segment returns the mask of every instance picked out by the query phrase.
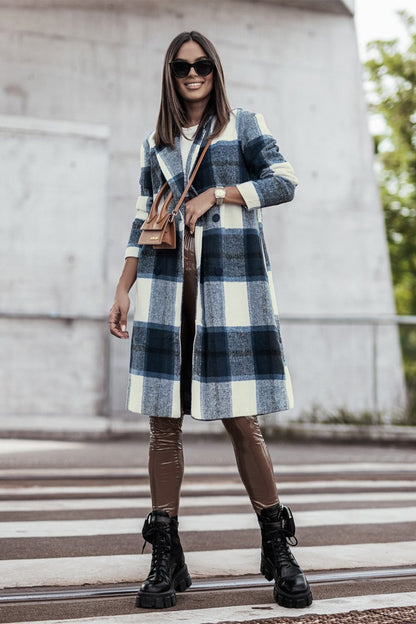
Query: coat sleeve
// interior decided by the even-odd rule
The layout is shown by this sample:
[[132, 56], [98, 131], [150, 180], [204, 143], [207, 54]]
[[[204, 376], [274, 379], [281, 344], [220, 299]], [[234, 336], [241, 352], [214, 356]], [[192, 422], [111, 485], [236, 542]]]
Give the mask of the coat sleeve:
[[237, 123], [238, 136], [243, 153], [244, 158], [252, 180], [236, 185], [245, 201], [246, 207], [250, 210], [291, 201], [294, 196], [294, 192], [298, 182], [293, 169], [280, 152], [275, 140], [267, 127], [263, 115], [252, 113], [248, 111], [240, 111]]
[[132, 225], [126, 251], [125, 258], [130, 257], [138, 257], [139, 253], [139, 248], [138, 241], [141, 232], [140, 229], [150, 210], [153, 200], [153, 193], [149, 153], [150, 151], [148, 139], [142, 145], [140, 155], [141, 168], [140, 179], [140, 192], [136, 204], [136, 216]]

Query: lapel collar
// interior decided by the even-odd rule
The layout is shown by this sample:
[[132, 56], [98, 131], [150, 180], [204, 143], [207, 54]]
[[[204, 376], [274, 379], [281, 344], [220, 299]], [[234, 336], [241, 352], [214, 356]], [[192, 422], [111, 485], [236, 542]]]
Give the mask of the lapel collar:
[[184, 189], [184, 178], [180, 145], [180, 136], [175, 137], [175, 146], [173, 149], [167, 146], [156, 148], [157, 159], [163, 175], [165, 179], [168, 183], [174, 195], [181, 195]]
[[[200, 156], [208, 141], [210, 135], [213, 129], [214, 121], [213, 116], [211, 116], [204, 125], [203, 127], [195, 138], [194, 142], [195, 156], [193, 160], [194, 168]], [[194, 197], [199, 194], [192, 183], [189, 190], [189, 196]], [[188, 175], [191, 176], [191, 170]]]
[[[156, 147], [156, 156], [163, 175], [165, 179], [168, 183], [175, 197], [180, 196], [185, 188], [183, 167], [180, 143], [180, 135], [175, 138], [175, 145], [173, 149], [166, 146], [159, 148]], [[199, 156], [208, 139], [212, 127], [214, 123], [214, 119], [212, 115], [200, 130], [195, 138], [195, 147]]]

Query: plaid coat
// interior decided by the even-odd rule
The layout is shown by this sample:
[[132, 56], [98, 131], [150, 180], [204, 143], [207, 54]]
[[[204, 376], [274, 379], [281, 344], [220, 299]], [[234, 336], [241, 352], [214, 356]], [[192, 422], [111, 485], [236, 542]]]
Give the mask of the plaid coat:
[[[198, 279], [192, 385], [192, 417], [205, 420], [273, 413], [290, 408], [293, 403], [289, 373], [284, 358], [271, 271], [264, 238], [261, 207], [292, 201], [297, 180], [291, 166], [282, 156], [261, 115], [236, 108], [224, 132], [212, 142], [196, 176], [190, 194], [194, 196], [213, 186], [237, 186], [245, 202], [244, 206], [227, 204], [209, 209], [196, 223], [195, 245]], [[143, 144], [141, 152], [141, 189], [137, 204], [137, 215], [132, 226], [126, 256], [138, 256], [137, 295], [132, 335], [130, 369], [127, 406], [129, 410], [150, 416], [181, 417], [180, 372], [181, 364], [180, 341], [183, 259], [184, 205], [177, 219], [177, 250], [156, 250], [148, 246], [137, 246], [140, 228], [162, 183], [167, 180], [173, 193], [172, 210], [183, 192], [194, 150], [202, 150], [209, 133], [208, 123], [195, 138], [185, 172], [182, 165], [179, 137], [174, 148], [156, 148], [153, 132]]]

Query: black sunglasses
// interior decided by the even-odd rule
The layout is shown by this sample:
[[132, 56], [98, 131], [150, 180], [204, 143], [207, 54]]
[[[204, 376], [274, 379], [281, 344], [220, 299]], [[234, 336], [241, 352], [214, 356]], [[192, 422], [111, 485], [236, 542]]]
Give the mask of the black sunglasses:
[[209, 75], [213, 71], [214, 67], [214, 62], [210, 59], [202, 59], [204, 60], [199, 60], [192, 64], [186, 61], [180, 60], [175, 60], [170, 62], [171, 71], [176, 78], [183, 78], [187, 76], [191, 68], [194, 68], [196, 73], [200, 76], [204, 77]]

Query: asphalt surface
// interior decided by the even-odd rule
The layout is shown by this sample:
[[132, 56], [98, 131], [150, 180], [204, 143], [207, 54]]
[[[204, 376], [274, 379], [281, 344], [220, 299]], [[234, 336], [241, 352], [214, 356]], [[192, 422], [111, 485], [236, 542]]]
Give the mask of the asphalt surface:
[[[47, 566], [69, 560], [86, 566], [91, 557], [107, 557], [109, 562], [120, 556], [136, 556], [139, 564], [142, 542], [140, 527], [147, 510], [148, 482], [146, 475], [147, 439], [91, 442], [66, 442], [18, 440], [0, 440], [0, 473], [3, 479], [0, 494], [0, 529], [10, 527], [11, 533], [0, 539], [0, 563], [29, 562], [35, 573], [33, 584], [13, 587], [16, 592], [40, 586]], [[364, 567], [369, 570], [379, 567], [410, 568], [416, 564], [416, 531], [412, 514], [416, 501], [413, 497], [416, 483], [415, 452], [411, 447], [388, 445], [361, 445], [282, 442], [269, 442], [269, 449], [281, 487], [281, 501], [288, 499], [296, 518], [306, 519], [298, 524], [299, 553], [307, 553], [319, 548], [385, 545], [384, 560]], [[182, 512], [185, 524], [187, 517], [229, 515], [238, 518], [252, 513], [237, 473], [231, 469], [235, 464], [232, 447], [228, 438], [184, 436], [185, 465], [190, 469], [185, 473]], [[259, 610], [257, 619], [211, 620], [217, 622], [304, 622], [308, 624], [371, 622], [416, 623], [414, 606], [391, 605], [388, 609], [365, 608], [346, 614], [313, 614], [287, 618], [281, 614], [270, 619], [263, 606], [273, 602], [271, 585], [250, 589], [232, 589], [212, 591], [190, 591], [178, 595], [177, 606], [162, 613], [176, 613], [185, 622], [188, 612], [201, 613], [206, 609], [245, 607]], [[144, 575], [126, 581], [116, 568], [115, 578], [108, 584], [127, 589], [125, 595], [115, 598], [48, 601], [3, 604], [1, 599], [10, 589], [0, 590], [0, 622], [13, 622], [66, 620], [113, 617], [115, 622], [130, 614], [140, 624], [147, 622], [151, 613], [134, 609], [134, 593]], [[231, 550], [257, 553], [260, 545], [259, 531], [250, 525], [233, 530], [194, 531], [192, 526], [183, 531], [181, 538], [187, 557], [195, 553], [212, 554], [220, 569], [225, 565], [223, 553]], [[313, 583], [314, 602], [358, 596], [401, 595], [416, 591], [416, 576], [406, 578]], [[117, 522], [137, 519], [137, 531], [108, 534], [84, 534], [84, 523], [106, 520]], [[80, 527], [80, 534], [39, 536], [35, 533], [44, 521], [53, 528], [67, 522]], [[414, 544], [414, 557], [399, 565], [394, 559], [396, 543]], [[308, 575], [331, 569], [330, 562], [313, 556], [307, 570]], [[354, 523], [354, 515], [377, 509], [379, 521]], [[382, 513], [389, 513], [400, 506], [400, 521], [384, 522]], [[322, 525], [308, 521], [308, 512], [325, 512]], [[66, 588], [77, 585], [78, 572], [75, 566], [65, 583]], [[108, 499], [109, 504], [101, 509], [87, 504], [95, 499]], [[197, 580], [204, 578], [204, 566], [199, 571], [198, 562], [193, 564]], [[232, 575], [245, 577], [258, 574], [255, 568], [247, 575], [244, 569]], [[342, 512], [341, 521], [331, 519], [332, 512]], [[13, 527], [28, 526], [28, 534], [20, 533]], [[76, 508], [64, 508], [56, 501], [64, 501]], [[116, 499], [123, 502], [123, 508], [110, 503]], [[85, 508], [76, 507], [78, 501], [87, 501]], [[213, 497], [209, 505], [202, 501], [207, 495]], [[230, 497], [230, 505], [225, 505], [221, 497]], [[43, 586], [54, 590], [60, 583]], [[106, 585], [98, 579], [91, 586]], [[223, 580], [227, 574], [210, 577]], [[354, 571], [354, 563], [344, 568]], [[193, 473], [199, 466], [206, 471]], [[11, 587], [4, 578], [3, 588]], [[396, 503], [393, 496], [403, 497]]]
[[[95, 442], [68, 442], [63, 445], [58, 441], [39, 440], [34, 450], [31, 440], [18, 440], [20, 449], [16, 450], [14, 440], [0, 439], [0, 468], [49, 467], [119, 467], [132, 466], [145, 467], [147, 463], [147, 436], [141, 436], [134, 439], [106, 440]], [[304, 463], [337, 462], [359, 462], [363, 461], [392, 462], [415, 462], [415, 446], [365, 444], [355, 444], [307, 442], [302, 443], [272, 441], [268, 440], [268, 447], [274, 464], [294, 465]], [[205, 432], [199, 436], [186, 434], [186, 422], [184, 428], [184, 452], [186, 465], [229, 465], [235, 463], [232, 447], [227, 437], [207, 436]], [[24, 451], [26, 441], [28, 445]]]

